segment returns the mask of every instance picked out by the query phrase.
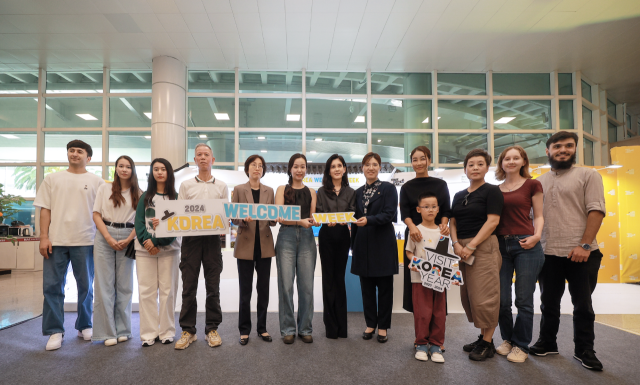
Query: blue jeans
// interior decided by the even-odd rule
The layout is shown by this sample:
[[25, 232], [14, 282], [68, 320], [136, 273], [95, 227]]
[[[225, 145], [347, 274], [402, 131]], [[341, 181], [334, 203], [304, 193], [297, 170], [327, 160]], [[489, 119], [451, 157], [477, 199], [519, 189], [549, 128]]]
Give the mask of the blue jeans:
[[[534, 301], [533, 297], [538, 276], [543, 266], [545, 259], [541, 243], [536, 244], [533, 248], [526, 250], [521, 247], [519, 240], [529, 237], [529, 235], [519, 235], [517, 236], [498, 236], [500, 250], [502, 257], [502, 266], [500, 272], [500, 301], [499, 324], [502, 340], [511, 342], [512, 346], [517, 346], [525, 352], [529, 353], [529, 344], [532, 338], [534, 307]], [[512, 291], [511, 287], [514, 271], [516, 275], [515, 284], [516, 297], [515, 302], [518, 312], [514, 326], [512, 311]]]
[[[133, 272], [134, 260], [128, 258], [124, 255], [126, 250], [117, 251], [110, 247], [103, 235], [98, 232], [95, 237], [94, 250], [95, 277], [94, 286], [95, 291], [94, 302], [94, 320], [93, 341], [103, 341], [109, 339], [114, 339], [124, 336], [131, 338], [131, 313], [133, 286]], [[107, 231], [117, 241], [125, 240], [133, 230], [132, 228], [115, 228], [107, 225]]]
[[315, 239], [312, 228], [304, 228], [300, 226], [281, 225], [275, 246], [278, 275], [279, 315], [281, 336], [296, 335], [296, 322], [294, 318], [293, 287], [294, 280], [297, 275], [298, 308], [297, 325], [298, 335], [312, 335], [312, 321], [314, 309], [313, 291], [314, 287], [314, 276], [317, 254]]
[[77, 316], [75, 328], [80, 331], [92, 327], [91, 317], [92, 313], [94, 268], [93, 255], [93, 246], [53, 246], [49, 258], [43, 260], [43, 292], [44, 296], [42, 330], [44, 335], [50, 335], [64, 332], [64, 302], [65, 294], [64, 290], [69, 263], [71, 263], [77, 286], [78, 297], [77, 306]]

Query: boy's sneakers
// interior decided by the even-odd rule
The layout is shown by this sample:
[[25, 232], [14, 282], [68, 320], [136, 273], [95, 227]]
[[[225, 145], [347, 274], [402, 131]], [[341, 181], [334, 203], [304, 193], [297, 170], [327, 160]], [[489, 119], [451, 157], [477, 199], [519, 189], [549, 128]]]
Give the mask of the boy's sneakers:
[[493, 358], [495, 351], [495, 347], [493, 342], [487, 342], [483, 340], [477, 343], [473, 351], [469, 355], [469, 359], [476, 361], [484, 361], [488, 358]]
[[175, 347], [176, 350], [182, 350], [186, 349], [189, 345], [197, 340], [197, 335], [195, 334], [191, 334], [187, 331], [183, 331], [181, 335], [181, 338], [176, 342]]
[[507, 360], [511, 362], [518, 363], [523, 363], [528, 358], [528, 354], [526, 353], [518, 347], [514, 346], [511, 351], [507, 356]]
[[472, 352], [478, 343], [483, 340], [483, 335], [479, 335], [477, 340], [471, 343], [467, 344], [463, 346], [463, 351], [468, 352]]
[[583, 367], [591, 370], [602, 371], [603, 367], [602, 363], [599, 361], [595, 355], [595, 350], [584, 350], [579, 353], [577, 351], [574, 355], [574, 358], [581, 362]]
[[496, 353], [497, 353], [504, 356], [508, 355], [511, 351], [513, 347], [511, 343], [508, 341], [503, 341], [503, 343], [497, 348], [496, 349]]
[[436, 363], [444, 363], [445, 361], [440, 347], [435, 345], [430, 345], [429, 350], [429, 355], [431, 356], [431, 360]]
[[92, 335], [92, 328], [88, 328], [81, 331], [78, 331], [78, 337], [82, 338], [86, 341], [91, 341]]
[[50, 335], [49, 339], [46, 345], [46, 349], [47, 351], [56, 350], [60, 348], [62, 343], [64, 334], [62, 333], [55, 333], [51, 335]]
[[428, 352], [428, 345], [417, 345], [415, 349], [416, 350], [415, 357], [417, 360], [424, 361], [428, 361], [429, 357]]
[[558, 349], [556, 343], [548, 343], [540, 339], [533, 345], [529, 349], [530, 353], [537, 356], [545, 356], [553, 354], [559, 354]]

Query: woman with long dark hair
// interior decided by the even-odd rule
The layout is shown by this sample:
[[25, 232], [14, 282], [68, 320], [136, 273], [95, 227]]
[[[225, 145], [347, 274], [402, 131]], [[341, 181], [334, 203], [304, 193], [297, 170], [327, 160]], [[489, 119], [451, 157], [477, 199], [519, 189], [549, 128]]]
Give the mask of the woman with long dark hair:
[[158, 338], [164, 344], [172, 343], [175, 336], [175, 310], [176, 294], [178, 286], [178, 269], [180, 254], [181, 238], [156, 238], [154, 220], [156, 216], [155, 205], [159, 200], [176, 200], [178, 195], [175, 188], [175, 176], [171, 165], [166, 159], [156, 158], [151, 162], [147, 191], [141, 195], [137, 208], [135, 220], [137, 273], [139, 290], [140, 335], [142, 346], [147, 347], [153, 345]]
[[93, 341], [103, 341], [107, 347], [131, 339], [131, 310], [133, 287], [133, 271], [134, 261], [125, 256], [125, 250], [135, 236], [134, 224], [135, 213], [141, 193], [138, 182], [134, 161], [128, 156], [122, 155], [116, 161], [114, 180], [111, 184], [103, 184], [98, 190], [93, 209], [93, 219], [98, 230], [94, 245], [94, 290]]
[[304, 343], [313, 343], [312, 332], [312, 321], [314, 308], [313, 295], [314, 272], [316, 264], [317, 251], [312, 227], [315, 223], [312, 216], [316, 209], [316, 193], [303, 184], [303, 180], [306, 174], [307, 162], [305, 155], [297, 153], [290, 158], [287, 171], [289, 178], [287, 185], [278, 187], [275, 198], [276, 205], [295, 205], [300, 206], [300, 220], [294, 221], [279, 219], [280, 227], [275, 248], [278, 274], [279, 311], [280, 331], [285, 344], [291, 344], [295, 341], [296, 327], [296, 321], [294, 317], [293, 290], [293, 282], [297, 275], [298, 304], [297, 333]]
[[[323, 296], [323, 317], [327, 338], [347, 338], [347, 300], [345, 282], [345, 274], [350, 246], [350, 231], [347, 223], [329, 223], [321, 226], [319, 234], [319, 248], [322, 272]], [[349, 186], [346, 163], [343, 157], [334, 153], [326, 162], [322, 184], [317, 194], [316, 213], [355, 212], [355, 191]]]

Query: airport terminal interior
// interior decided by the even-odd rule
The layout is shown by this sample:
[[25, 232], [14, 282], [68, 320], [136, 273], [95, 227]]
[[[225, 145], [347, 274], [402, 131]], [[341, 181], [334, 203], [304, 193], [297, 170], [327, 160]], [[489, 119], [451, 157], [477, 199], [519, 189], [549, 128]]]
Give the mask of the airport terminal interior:
[[[363, 384], [436, 382], [458, 384], [557, 383], [634, 384], [640, 374], [637, 355], [640, 344], [640, 180], [634, 170], [640, 161], [640, 0], [0, 0], [0, 209], [9, 214], [0, 216], [0, 383], [163, 383], [188, 384], [201, 382], [290, 384], [355, 383]], [[278, 324], [278, 270], [272, 266], [267, 325], [274, 342], [264, 344], [254, 333], [248, 346], [238, 344], [239, 279], [234, 253], [239, 227], [233, 224], [221, 238], [223, 267], [220, 279], [222, 347], [210, 349], [203, 338], [183, 352], [161, 344], [147, 349], [140, 346], [138, 284], [134, 271], [132, 339], [113, 347], [75, 337], [78, 292], [71, 265], [64, 283], [65, 341], [58, 351], [45, 351], [46, 337], [42, 335], [43, 291], [43, 258], [39, 252], [40, 210], [33, 203], [45, 177], [68, 169], [67, 143], [78, 138], [94, 149], [86, 170], [112, 183], [119, 155], [131, 156], [142, 188], [145, 192], [153, 158], [165, 157], [176, 171], [176, 187], [198, 175], [194, 146], [205, 142], [215, 157], [211, 175], [227, 184], [229, 196], [236, 186], [246, 184], [245, 159], [257, 153], [268, 163], [262, 183], [273, 188], [287, 184], [287, 163], [293, 153], [305, 154], [308, 163], [304, 184], [315, 191], [321, 187], [325, 162], [333, 153], [344, 156], [351, 188], [358, 189], [367, 183], [361, 164], [364, 155], [375, 151], [381, 158], [380, 181], [391, 182], [398, 191], [415, 176], [410, 151], [424, 145], [431, 151], [430, 176], [446, 181], [451, 197], [470, 186], [462, 164], [471, 149], [484, 149], [492, 158], [486, 183], [501, 184], [494, 174], [500, 154], [510, 146], [522, 146], [529, 159], [533, 179], [551, 172], [546, 141], [561, 130], [577, 134], [576, 166], [596, 170], [603, 180], [606, 211], [596, 239], [603, 256], [592, 298], [595, 315], [595, 348], [604, 371], [586, 371], [574, 357], [573, 303], [568, 289], [562, 298], [557, 356], [530, 358], [517, 365], [498, 355], [484, 362], [470, 361], [461, 346], [476, 339], [479, 331], [465, 317], [459, 286], [447, 291], [447, 327], [443, 365], [414, 359], [414, 318], [403, 307], [403, 260], [393, 282], [393, 321], [387, 344], [363, 340], [363, 302], [358, 277], [346, 269], [348, 338], [333, 340], [324, 336], [322, 268], [318, 257], [313, 288], [313, 344], [283, 345]], [[198, 279], [198, 325], [204, 325], [206, 293], [204, 272]], [[535, 286], [533, 344], [538, 338], [541, 315], [540, 287]], [[398, 212], [393, 224], [399, 251], [404, 250], [406, 226]], [[182, 303], [180, 280], [176, 306], [176, 326]], [[255, 294], [250, 302], [254, 320], [257, 303]], [[493, 343], [503, 343], [497, 329]], [[275, 241], [282, 226], [272, 228]], [[319, 227], [313, 227], [317, 244]]]

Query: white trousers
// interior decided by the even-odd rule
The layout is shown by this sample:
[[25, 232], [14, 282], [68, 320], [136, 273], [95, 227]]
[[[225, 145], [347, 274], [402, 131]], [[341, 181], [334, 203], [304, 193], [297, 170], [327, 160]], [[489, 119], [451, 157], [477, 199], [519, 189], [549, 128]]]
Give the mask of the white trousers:
[[175, 320], [176, 292], [178, 288], [180, 251], [176, 250], [161, 257], [136, 255], [137, 273], [139, 292], [140, 336], [142, 341], [154, 340], [157, 336], [161, 339], [174, 338], [176, 333]]

